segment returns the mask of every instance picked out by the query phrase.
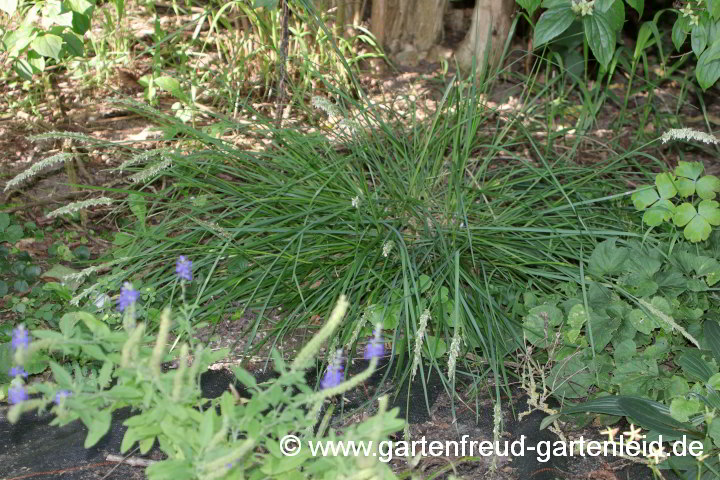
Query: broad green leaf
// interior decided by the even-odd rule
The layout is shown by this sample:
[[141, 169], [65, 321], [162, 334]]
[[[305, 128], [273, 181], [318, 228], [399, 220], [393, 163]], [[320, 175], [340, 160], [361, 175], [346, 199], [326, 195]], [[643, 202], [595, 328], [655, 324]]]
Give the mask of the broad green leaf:
[[175, 97], [184, 102], [188, 104], [188, 97], [183, 91], [179, 81], [172, 77], [168, 76], [164, 76], [158, 78], [154, 80], [155, 85], [159, 88], [168, 92]]
[[624, 5], [623, 0], [614, 0], [611, 4], [609, 9], [603, 11], [605, 15], [612, 30], [616, 32], [621, 30], [623, 26], [625, 19], [625, 9]]
[[431, 278], [427, 275], [423, 274], [418, 277], [418, 287], [419, 293], [423, 293], [425, 292], [431, 287], [432, 283]]
[[[14, 69], [19, 76], [25, 80], [31, 81], [33, 76], [34, 70], [33, 66], [28, 62], [21, 58], [19, 58], [14, 62], [13, 67]], [[1, 237], [0, 241], [2, 241]]]
[[517, 0], [517, 3], [528, 12], [528, 13], [531, 17], [535, 11], [540, 5], [541, 1], [539, 0]]
[[5, 213], [0, 213], [0, 233], [4, 231], [10, 224], [10, 218], [9, 214]]
[[145, 221], [147, 210], [147, 203], [143, 195], [136, 194], [132, 194], [128, 196], [129, 207], [131, 211], [135, 216], [141, 226], [145, 226]]
[[447, 351], [447, 346], [445, 340], [431, 335], [426, 335], [426, 351], [434, 358], [439, 358], [443, 356]]
[[699, 22], [698, 25], [693, 26], [691, 33], [691, 43], [692, 49], [696, 56], [700, 56], [707, 46], [708, 38], [708, 32], [704, 22]]
[[703, 324], [703, 330], [706, 342], [716, 361], [720, 364], [720, 324], [716, 321], [708, 318]]
[[634, 341], [630, 339], [626, 339], [621, 342], [615, 345], [614, 346], [613, 357], [616, 364], [620, 364], [629, 361], [636, 353], [636, 345]]
[[0, 0], [0, 10], [1, 10], [5, 11], [8, 15], [8, 16], [12, 16], [15, 12], [17, 9], [18, 4], [18, 0]]
[[35, 38], [31, 43], [31, 47], [38, 53], [43, 56], [52, 58], [58, 61], [63, 42], [61, 37], [51, 34], [44, 34]]
[[629, 5], [638, 12], [639, 16], [642, 18], [644, 7], [644, 0], [626, 0], [628, 4]]
[[666, 391], [665, 389], [666, 398], [672, 398], [681, 396], [685, 396], [689, 391], [689, 385], [686, 379], [678, 375], [674, 375], [668, 380], [667, 384]]
[[[644, 22], [641, 26], [638, 32], [635, 48], [633, 59], [638, 60], [646, 46], [652, 34], [652, 22]], [[643, 0], [636, 0], [641, 1]]]
[[720, 418], [715, 417], [711, 422], [708, 428], [708, 434], [712, 439], [716, 447], [720, 445]]
[[717, 20], [720, 19], [720, 0], [707, 0], [707, 9], [713, 19]]
[[33, 50], [29, 50], [27, 56], [28, 62], [31, 66], [34, 73], [42, 73], [45, 68], [45, 58]]
[[565, 398], [567, 399], [587, 397], [591, 387], [594, 383], [595, 376], [588, 363], [581, 358], [581, 355], [576, 355], [564, 361], [556, 363], [550, 372], [547, 379], [548, 388], [552, 391], [554, 396], [561, 399]]
[[689, 19], [690, 18], [682, 16], [682, 14], [678, 14], [678, 17], [673, 26], [671, 36], [673, 44], [676, 50], [680, 51], [684, 43], [690, 30]]
[[88, 434], [85, 441], [84, 446], [86, 449], [93, 446], [109, 431], [111, 423], [111, 413], [109, 409], [99, 411], [92, 416], [89, 424], [85, 424], [88, 428]]
[[596, 246], [590, 257], [588, 267], [588, 272], [592, 274], [601, 277], [608, 275], [614, 275], [624, 271], [624, 264], [628, 257], [629, 251], [626, 247], [615, 247], [616, 239], [610, 239], [602, 242]]
[[544, 304], [531, 309], [523, 322], [523, 326], [527, 340], [533, 345], [545, 348], [549, 346], [554, 340], [554, 327], [560, 325], [564, 318], [562, 311], [553, 305]]
[[571, 0], [543, 0], [541, 4], [542, 8], [549, 9], [557, 7], [570, 7], [571, 5]]
[[699, 197], [706, 200], [711, 200], [715, 198], [716, 192], [720, 192], [720, 179], [713, 175], [707, 175], [697, 180], [696, 185], [696, 190]]
[[587, 15], [583, 17], [583, 24], [587, 41], [595, 57], [605, 70], [608, 66], [615, 50], [615, 33], [604, 13], [596, 11], [591, 15]]
[[577, 304], [573, 306], [568, 314], [568, 323], [572, 328], [574, 330], [580, 330], [585, 323], [588, 317], [588, 315], [583, 305], [581, 304]]
[[558, 36], [568, 29], [575, 19], [575, 15], [572, 11], [568, 1], [567, 5], [555, 7], [545, 11], [541, 16], [535, 26], [533, 45], [536, 48], [541, 46]]
[[60, 365], [53, 361], [50, 361], [50, 367], [53, 373], [54, 379], [55, 381], [61, 388], [70, 390], [72, 386], [72, 378], [70, 374]]
[[640, 186], [633, 194], [631, 198], [634, 205], [637, 210], [643, 210], [645, 209], [660, 199], [658, 192], [653, 188], [649, 186]]
[[68, 10], [79, 13], [85, 15], [89, 14], [93, 9], [94, 5], [86, 0], [64, 0], [64, 4], [65, 3]]
[[622, 322], [622, 319], [618, 317], [611, 317], [603, 313], [597, 312], [591, 310], [590, 315], [590, 328], [586, 328], [586, 334], [588, 338], [588, 344], [591, 333], [595, 352], [598, 353], [602, 352], [612, 339], [614, 334], [620, 326]]
[[44, 20], [48, 22], [52, 22], [52, 24], [67, 27], [72, 27], [73, 16], [73, 12], [67, 12], [47, 17], [46, 16]]
[[670, 407], [671, 416], [676, 420], [682, 422], [689, 422], [690, 417], [704, 409], [703, 405], [699, 400], [680, 398], [676, 398], [672, 400]]
[[[678, 421], [673, 418], [669, 415], [664, 414], [653, 408], [649, 404], [650, 401], [642, 398], [622, 397], [618, 401], [619, 406], [625, 411], [626, 416], [630, 418], [646, 429], [652, 430], [663, 435], [671, 436], [682, 436], [683, 432], [691, 433], [691, 426]], [[695, 431], [694, 438], [700, 435]]]
[[628, 315], [628, 320], [633, 326], [636, 330], [646, 335], [651, 333], [657, 326], [655, 322], [644, 312], [640, 309], [633, 309]]
[[84, 47], [83, 40], [76, 34], [69, 31], [65, 31], [61, 35], [65, 43], [63, 47], [65, 51], [72, 56], [82, 57], [84, 54]]
[[76, 12], [72, 12], [72, 31], [76, 34], [81, 36], [85, 34], [90, 28], [91, 22], [89, 15], [83, 14]]
[[156, 462], [152, 464], [147, 468], [145, 473], [151, 478], [155, 480], [172, 480], [192, 478], [195, 476], [195, 468], [190, 460], [184, 459], [176, 459], [172, 460], [165, 460]]
[[675, 358], [674, 362], [681, 367], [686, 377], [697, 381], [708, 382], [709, 380], [717, 371], [710, 366], [707, 361], [703, 359], [701, 351], [696, 349], [687, 350]]

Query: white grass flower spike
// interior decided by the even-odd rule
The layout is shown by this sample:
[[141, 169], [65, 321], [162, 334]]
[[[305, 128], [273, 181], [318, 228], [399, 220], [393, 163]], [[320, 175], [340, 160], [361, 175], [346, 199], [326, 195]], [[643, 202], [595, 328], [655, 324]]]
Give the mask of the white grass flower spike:
[[100, 197], [82, 201], [74, 202], [57, 209], [47, 214], [45, 218], [52, 218], [71, 213], [96, 206], [106, 205], [110, 205], [114, 202], [112, 199], [105, 197]]
[[23, 182], [33, 177], [46, 168], [55, 165], [59, 163], [63, 163], [72, 159], [72, 155], [68, 153], [58, 153], [60, 154], [53, 155], [38, 162], [9, 181], [7, 183], [4, 189], [6, 191], [19, 185]]
[[714, 135], [688, 128], [683, 128], [679, 129], [671, 129], [664, 133], [661, 138], [663, 144], [664, 144], [671, 140], [693, 140], [702, 142], [708, 144], [716, 144], [720, 143], [720, 140], [716, 137]]

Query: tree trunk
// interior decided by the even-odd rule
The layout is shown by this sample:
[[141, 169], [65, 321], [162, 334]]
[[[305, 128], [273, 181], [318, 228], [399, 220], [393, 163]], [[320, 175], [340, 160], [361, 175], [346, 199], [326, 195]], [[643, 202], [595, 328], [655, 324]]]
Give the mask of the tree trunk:
[[455, 52], [455, 56], [461, 70], [469, 72], [472, 67], [473, 56], [476, 60], [476, 73], [481, 74], [484, 70], [486, 65], [485, 61], [486, 57], [491, 68], [496, 67], [500, 60], [512, 21], [512, 16], [515, 6], [515, 0], [476, 0], [470, 28], [462, 42]]
[[[448, 0], [372, 0], [371, 30], [381, 44], [385, 46], [392, 55], [401, 52], [395, 59], [416, 60], [423, 57], [442, 37], [443, 17]], [[476, 0], [470, 28], [464, 39], [455, 51], [455, 56], [461, 70], [468, 72], [471, 68], [474, 55], [476, 58], [476, 73], [484, 72], [486, 55], [490, 65], [495, 67], [499, 60], [510, 29], [515, 4], [515, 0]]]
[[443, 16], [447, 0], [373, 0], [371, 15], [371, 29], [379, 42], [389, 48], [391, 54], [406, 49], [406, 45], [410, 45], [417, 51], [427, 51], [439, 40], [442, 32]]

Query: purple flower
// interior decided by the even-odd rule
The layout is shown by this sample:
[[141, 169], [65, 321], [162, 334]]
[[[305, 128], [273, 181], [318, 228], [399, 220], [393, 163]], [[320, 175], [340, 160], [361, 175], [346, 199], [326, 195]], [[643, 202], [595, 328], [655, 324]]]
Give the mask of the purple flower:
[[10, 404], [18, 404], [29, 399], [27, 392], [24, 386], [11, 386], [8, 390], [8, 396]]
[[125, 282], [119, 296], [117, 300], [117, 307], [118, 311], [122, 312], [129, 306], [135, 303], [140, 297], [140, 293], [131, 286], [133, 285], [129, 282]]
[[180, 256], [177, 261], [176, 266], [176, 273], [180, 279], [188, 281], [192, 281], [192, 273], [191, 269], [192, 265], [192, 261], [188, 260], [185, 256]]
[[378, 358], [384, 354], [384, 344], [383, 340], [381, 336], [383, 330], [378, 326], [374, 331], [374, 337], [367, 345], [364, 352], [364, 359], [369, 360], [373, 358]]
[[66, 398], [72, 395], [72, 392], [71, 392], [67, 390], [61, 390], [56, 393], [54, 401], [55, 404], [58, 405]]
[[13, 330], [11, 344], [13, 351], [21, 347], [28, 348], [30, 341], [28, 332], [22, 324]]
[[9, 376], [12, 377], [22, 376], [26, 378], [28, 377], [28, 373], [26, 372], [22, 366], [18, 366], [10, 368], [9, 372]]
[[342, 383], [344, 379], [343, 366], [342, 349], [338, 349], [335, 353], [327, 369], [326, 373], [321, 382], [321, 389], [328, 389], [337, 386]]

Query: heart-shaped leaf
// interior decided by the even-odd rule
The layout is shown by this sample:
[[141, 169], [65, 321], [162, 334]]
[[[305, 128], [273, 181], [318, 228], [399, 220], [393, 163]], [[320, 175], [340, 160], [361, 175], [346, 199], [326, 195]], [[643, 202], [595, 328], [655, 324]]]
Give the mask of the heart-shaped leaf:
[[575, 15], [570, 8], [570, 1], [567, 4], [549, 9], [544, 12], [539, 19], [535, 27], [533, 44], [536, 48], [546, 43], [555, 38], [567, 30], [575, 19]]

